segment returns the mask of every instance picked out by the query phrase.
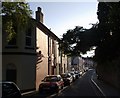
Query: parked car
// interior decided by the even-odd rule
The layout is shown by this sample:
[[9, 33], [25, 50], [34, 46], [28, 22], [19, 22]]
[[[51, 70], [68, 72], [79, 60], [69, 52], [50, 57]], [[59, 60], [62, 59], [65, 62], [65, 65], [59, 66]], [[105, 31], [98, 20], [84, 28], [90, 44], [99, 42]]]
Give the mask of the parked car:
[[64, 73], [62, 74], [61, 75], [62, 79], [63, 77], [64, 85], [66, 86], [71, 84], [73, 80], [73, 78], [71, 74], [69, 73]]
[[52, 91], [53, 92], [57, 92], [64, 87], [64, 82], [61, 76], [59, 75], [49, 75], [44, 78], [39, 86], [39, 92], [45, 91], [48, 92], [48, 91], [51, 92]]
[[[21, 98], [21, 93], [20, 90], [18, 87], [14, 82], [8, 82], [7, 80], [6, 82], [2, 82], [0, 84], [1, 87], [2, 87], [2, 98]], [[2, 85], [2, 86], [1, 85]]]
[[72, 72], [68, 72], [72, 75], [73, 78], [73, 82], [74, 80], [75, 82], [76, 76], [74, 72], [75, 71], [70, 71]]
[[82, 77], [83, 71], [78, 72], [80, 73], [80, 77], [81, 75]]
[[79, 72], [77, 71], [74, 72], [75, 74], [77, 80], [80, 76]]

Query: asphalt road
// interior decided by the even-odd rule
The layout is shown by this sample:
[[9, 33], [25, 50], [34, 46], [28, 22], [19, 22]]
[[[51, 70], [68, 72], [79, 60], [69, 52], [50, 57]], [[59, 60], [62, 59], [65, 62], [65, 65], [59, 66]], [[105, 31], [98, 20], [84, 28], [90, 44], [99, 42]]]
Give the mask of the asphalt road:
[[94, 70], [91, 70], [87, 71], [84, 75], [69, 86], [56, 95], [56, 97], [59, 96], [63, 96], [61, 97], [66, 96], [104, 96], [102, 94], [98, 89], [93, 83], [91, 80], [91, 78], [94, 72]]
[[100, 91], [94, 84], [91, 79], [93, 75], [95, 70], [92, 69], [88, 71], [83, 74], [83, 76], [82, 76], [74, 82], [69, 86], [63, 87], [65, 88], [60, 91], [58, 92], [60, 93], [52, 93], [54, 94], [48, 93], [43, 93], [41, 94], [37, 92], [32, 94], [27, 95], [30, 96], [46, 98], [53, 98], [62, 96], [63, 97], [68, 97], [66, 96], [70, 97], [73, 96], [71, 97], [76, 96], [74, 97], [79, 96], [98, 96], [96, 97], [100, 96], [99, 97], [103, 96], [103, 95]]

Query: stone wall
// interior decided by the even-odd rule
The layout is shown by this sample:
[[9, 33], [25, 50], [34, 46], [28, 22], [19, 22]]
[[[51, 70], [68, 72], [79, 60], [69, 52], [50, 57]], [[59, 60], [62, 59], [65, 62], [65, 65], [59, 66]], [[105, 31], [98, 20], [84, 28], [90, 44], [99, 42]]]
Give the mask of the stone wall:
[[102, 80], [107, 83], [110, 84], [110, 85], [120, 89], [120, 59], [118, 59], [116, 60], [107, 62], [100, 65], [97, 65], [96, 70], [97, 75], [98, 73], [98, 79]]

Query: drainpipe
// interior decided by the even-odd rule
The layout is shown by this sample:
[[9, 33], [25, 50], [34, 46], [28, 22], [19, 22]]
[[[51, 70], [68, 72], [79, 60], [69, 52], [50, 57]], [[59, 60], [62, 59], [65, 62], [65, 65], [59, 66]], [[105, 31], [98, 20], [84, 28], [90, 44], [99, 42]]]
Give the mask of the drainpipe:
[[60, 70], [60, 74], [62, 74], [62, 51], [60, 51], [61, 59], [61, 65]]
[[50, 75], [50, 53], [49, 52], [50, 50], [49, 47], [50, 49], [49, 45], [50, 41], [49, 40], [49, 35], [48, 37], [48, 75]]

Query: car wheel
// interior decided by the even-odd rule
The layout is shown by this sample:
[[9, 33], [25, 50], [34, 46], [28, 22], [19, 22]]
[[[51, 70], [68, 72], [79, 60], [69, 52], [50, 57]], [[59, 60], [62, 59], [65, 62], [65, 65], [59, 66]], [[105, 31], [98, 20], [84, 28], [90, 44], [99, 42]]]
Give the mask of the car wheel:
[[64, 86], [62, 86], [61, 88], [62, 90]]
[[59, 86], [56, 90], [56, 93], [59, 93]]
[[68, 85], [72, 84], [70, 83], [69, 81]]
[[43, 92], [41, 91], [43, 90], [39, 89], [39, 93]]

